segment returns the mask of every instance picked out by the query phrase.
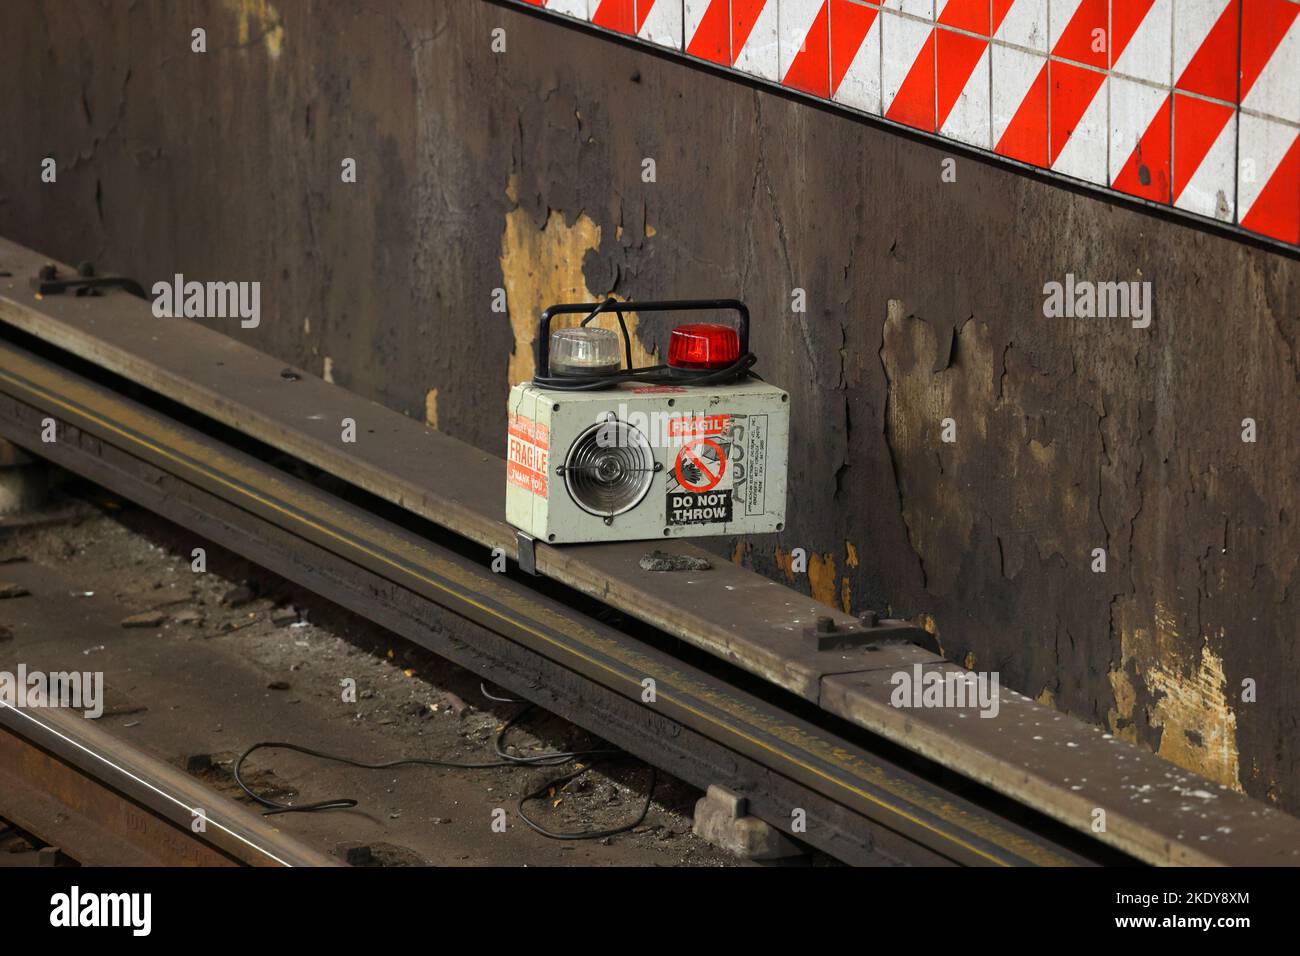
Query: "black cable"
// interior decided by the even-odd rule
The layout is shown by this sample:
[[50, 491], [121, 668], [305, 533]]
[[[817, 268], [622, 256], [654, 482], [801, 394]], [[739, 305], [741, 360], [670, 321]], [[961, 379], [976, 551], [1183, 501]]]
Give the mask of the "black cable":
[[530, 703], [502, 726], [494, 741], [495, 754], [504, 761], [516, 764], [551, 766], [558, 766], [580, 757], [603, 756], [625, 756], [627, 751], [615, 748], [594, 749], [564, 752], [555, 752], [531, 756], [517, 756], [504, 751], [504, 739], [509, 730], [525, 715], [533, 709], [534, 705]]
[[240, 770], [247, 757], [258, 750], [267, 749], [287, 750], [361, 769], [376, 770], [418, 765], [457, 769], [484, 769], [510, 766], [512, 761], [497, 761], [482, 763], [468, 763], [438, 760], [433, 758], [407, 758], [381, 763], [369, 763], [287, 742], [267, 741], [256, 743], [243, 752], [235, 762], [233, 770], [234, 779], [246, 795], [259, 804], [270, 809], [263, 815], [296, 812], [313, 812], [329, 809], [348, 809], [357, 807], [359, 802], [351, 798], [342, 798], [295, 806], [279, 803], [256, 793], [242, 779]]
[[[242, 778], [241, 770], [246, 759], [256, 751], [266, 749], [287, 750], [360, 769], [377, 770], [409, 766], [426, 766], [456, 769], [488, 769], [515, 766], [560, 766], [579, 758], [596, 756], [625, 757], [627, 752], [617, 748], [605, 748], [555, 752], [526, 756], [508, 753], [505, 749], [505, 735], [535, 706], [529, 703], [501, 726], [494, 740], [494, 750], [500, 760], [474, 763], [424, 758], [406, 758], [378, 763], [370, 763], [288, 742], [266, 741], [253, 744], [236, 759], [233, 768], [234, 781], [250, 799], [266, 808], [264, 815], [357, 808], [358, 800], [351, 798], [338, 798], [300, 805], [283, 804], [255, 792]], [[562, 833], [548, 830], [528, 817], [523, 805], [555, 786], [561, 786], [592, 769], [588, 764], [560, 778], [546, 782], [541, 788], [521, 797], [517, 805], [517, 814], [524, 823], [541, 835], [560, 840], [601, 839], [628, 831], [644, 822], [650, 808], [657, 779], [656, 769], [651, 765], [645, 805], [636, 819], [629, 823], [609, 830]]]
[[[631, 370], [633, 366], [631, 336], [622, 312], [615, 313], [618, 322], [623, 336], [626, 365]], [[613, 297], [609, 296], [580, 321], [580, 327], [585, 327], [607, 308], [617, 302]]]

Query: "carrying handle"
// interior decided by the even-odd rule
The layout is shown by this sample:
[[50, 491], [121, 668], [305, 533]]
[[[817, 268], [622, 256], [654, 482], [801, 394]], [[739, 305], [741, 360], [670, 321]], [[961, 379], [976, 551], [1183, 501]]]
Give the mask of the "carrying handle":
[[[588, 313], [596, 314], [611, 313], [621, 315], [625, 313], [700, 311], [727, 310], [737, 312], [739, 319], [738, 333], [740, 354], [744, 357], [749, 351], [749, 333], [750, 319], [748, 307], [741, 301], [734, 299], [693, 299], [637, 302], [633, 301], [621, 302], [606, 299], [604, 303], [568, 303], [552, 305], [541, 314], [536, 349], [536, 367], [543, 376], [550, 377], [549, 356], [549, 330], [553, 316], [563, 314]], [[627, 358], [630, 370], [630, 354]]]

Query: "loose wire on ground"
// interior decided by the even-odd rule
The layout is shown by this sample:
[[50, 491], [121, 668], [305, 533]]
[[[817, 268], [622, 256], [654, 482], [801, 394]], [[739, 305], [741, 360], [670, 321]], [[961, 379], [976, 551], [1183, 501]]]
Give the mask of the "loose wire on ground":
[[[376, 763], [368, 762], [284, 741], [264, 741], [253, 744], [236, 759], [233, 768], [234, 781], [250, 799], [265, 808], [264, 815], [270, 815], [356, 808], [359, 802], [352, 798], [339, 798], [298, 805], [281, 803], [255, 792], [242, 777], [241, 771], [247, 758], [257, 751], [269, 749], [286, 750], [360, 769], [380, 770], [411, 766], [424, 766], [454, 769], [488, 769], [512, 766], [560, 766], [580, 758], [631, 756], [617, 747], [567, 751], [558, 751], [526, 756], [509, 753], [505, 748], [505, 736], [534, 706], [531, 702], [504, 723], [494, 739], [494, 751], [499, 759], [485, 762], [468, 762], [416, 757]], [[527, 816], [523, 804], [539, 797], [554, 787], [562, 786], [592, 769], [591, 765], [581, 765], [572, 772], [549, 781], [519, 799], [516, 812], [526, 825], [543, 836], [560, 840], [600, 839], [628, 831], [644, 822], [650, 808], [657, 779], [656, 769], [651, 765], [645, 802], [640, 814], [631, 822], [609, 830], [564, 833], [547, 829]], [[482, 687], [485, 696], [495, 700], [502, 700], [491, 695]]]

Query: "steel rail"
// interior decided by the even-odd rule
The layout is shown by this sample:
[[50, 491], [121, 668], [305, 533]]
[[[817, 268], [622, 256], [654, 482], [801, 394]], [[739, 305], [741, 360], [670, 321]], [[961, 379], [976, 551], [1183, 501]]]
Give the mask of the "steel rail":
[[71, 711], [52, 708], [26, 709], [0, 701], [0, 815], [62, 850], [68, 856], [84, 865], [191, 866], [338, 866], [340, 862], [309, 847], [186, 774], [111, 736]]
[[[795, 807], [808, 812], [808, 829], [796, 835], [854, 863], [914, 859], [997, 865], [1082, 863], [1086, 858], [717, 679], [434, 543], [351, 506], [240, 451], [7, 343], [0, 343], [0, 434], [242, 554], [554, 710], [701, 787], [718, 781], [746, 792], [756, 813], [789, 833]], [[427, 625], [444, 608], [474, 624], [472, 639], [446, 640]], [[47, 414], [60, 421], [59, 441], [47, 445], [33, 439]], [[656, 683], [653, 704], [641, 701], [647, 677]], [[589, 707], [594, 692], [601, 694], [596, 712]]]

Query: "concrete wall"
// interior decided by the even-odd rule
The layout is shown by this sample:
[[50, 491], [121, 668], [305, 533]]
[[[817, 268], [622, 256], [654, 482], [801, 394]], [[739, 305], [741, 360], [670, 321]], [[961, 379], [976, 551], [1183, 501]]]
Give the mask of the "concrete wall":
[[[0, 149], [0, 233], [68, 261], [90, 259], [149, 283], [169, 276], [263, 281], [263, 322], [256, 330], [215, 323], [265, 349], [500, 455], [507, 383], [531, 372], [532, 323], [546, 303], [571, 298], [739, 295], [752, 306], [761, 374], [792, 391], [793, 436], [789, 530], [775, 538], [718, 544], [726, 554], [852, 610], [883, 607], [928, 622], [952, 657], [1231, 786], [1300, 810], [1297, 556], [1300, 552], [1300, 267], [1293, 259], [977, 160], [957, 156], [955, 183], [941, 181], [944, 150], [478, 0], [330, 3], [301, 0], [112, 4], [12, 0], [0, 40], [0, 88], [10, 91]], [[1084, 279], [1151, 281], [1156, 313], [1148, 330], [1124, 319], [1044, 318], [1043, 285], [1072, 273]], [[58, 159], [58, 183], [39, 183], [43, 157]], [[207, 28], [208, 53], [190, 53], [190, 30]], [[357, 159], [358, 183], [340, 182], [342, 158]], [[509, 316], [490, 311], [496, 288], [508, 291]], [[792, 573], [792, 549], [809, 553], [807, 574]], [[1242, 442], [1243, 418], [1258, 421], [1258, 442]], [[807, 312], [792, 312], [792, 290], [806, 290]], [[1241, 701], [1244, 679], [1257, 681], [1257, 701]], [[506, 52], [490, 49], [495, 27], [505, 28]], [[956, 442], [941, 442], [942, 419], [955, 422]], [[1094, 548], [1106, 549], [1106, 572], [1092, 571]], [[656, 182], [642, 181], [643, 159], [655, 159]], [[639, 332], [647, 348], [658, 340], [648, 319]]]

